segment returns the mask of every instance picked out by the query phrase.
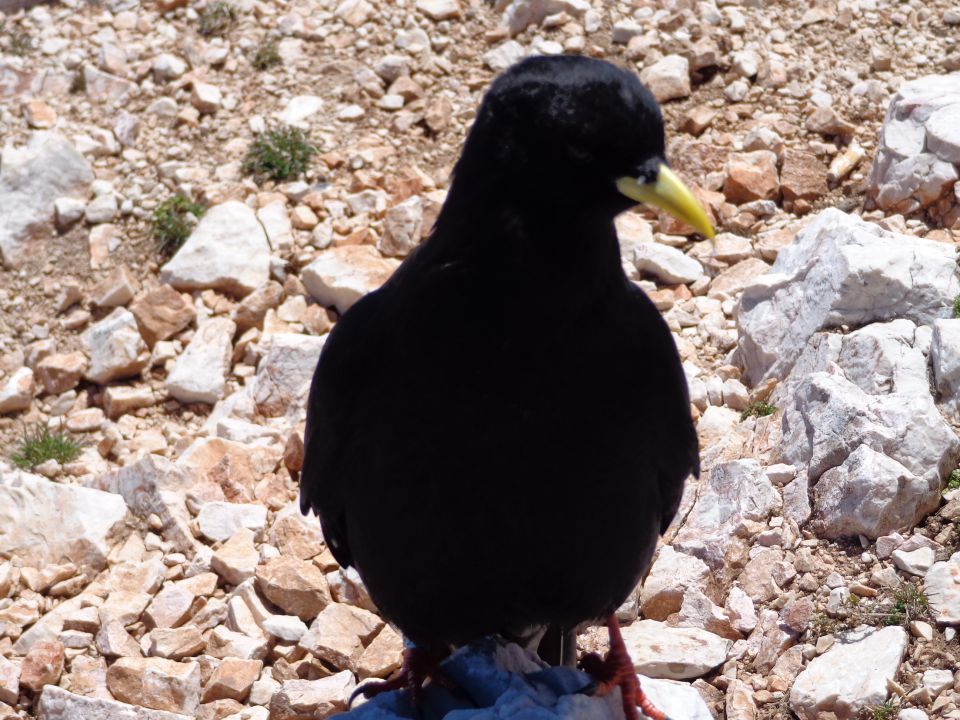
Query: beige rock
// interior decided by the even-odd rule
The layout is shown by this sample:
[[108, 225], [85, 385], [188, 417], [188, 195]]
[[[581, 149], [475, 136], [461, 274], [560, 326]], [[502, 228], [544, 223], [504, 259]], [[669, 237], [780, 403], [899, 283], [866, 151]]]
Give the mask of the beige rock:
[[752, 720], [756, 717], [757, 709], [750, 686], [741, 680], [733, 679], [727, 689], [725, 707], [725, 716], [727, 720]]
[[356, 670], [361, 680], [372, 677], [377, 678], [386, 678], [390, 675], [402, 665], [403, 637], [389, 625], [385, 624], [377, 635], [366, 647], [355, 664]]
[[271, 280], [245, 297], [236, 307], [232, 314], [232, 319], [236, 322], [238, 330], [242, 332], [252, 327], [262, 327], [264, 316], [268, 310], [278, 307], [283, 299], [283, 287], [275, 281]]
[[95, 639], [96, 646], [101, 655], [109, 658], [120, 657], [142, 657], [142, 652], [139, 645], [118, 620], [106, 620], [98, 632]]
[[115, 307], [127, 305], [133, 298], [138, 288], [138, 282], [127, 266], [123, 265], [117, 268], [91, 290], [90, 297], [92, 303], [100, 307]]
[[293, 557], [281, 556], [270, 560], [256, 569], [257, 587], [265, 597], [286, 612], [297, 616], [306, 621], [312, 620], [332, 602], [329, 590], [323, 573], [313, 564]]
[[203, 114], [210, 114], [214, 113], [221, 107], [222, 101], [222, 95], [220, 89], [216, 86], [206, 83], [194, 81], [190, 98], [190, 102], [196, 110]]
[[382, 258], [375, 248], [365, 245], [348, 245], [327, 250], [303, 270], [302, 280], [309, 294], [324, 306], [335, 306], [339, 312], [343, 313], [361, 297], [384, 283], [390, 276], [398, 265], [397, 261]]
[[738, 584], [754, 602], [768, 602], [780, 594], [780, 589], [773, 580], [772, 573], [775, 565], [784, 559], [783, 551], [778, 548], [766, 548], [759, 551], [746, 565], [738, 578]]
[[254, 545], [254, 532], [247, 528], [241, 528], [222, 546], [213, 555], [210, 568], [231, 585], [238, 585], [246, 579], [255, 575], [260, 557]]
[[46, 393], [51, 394], [60, 394], [77, 386], [88, 366], [88, 361], [85, 355], [79, 351], [70, 353], [49, 355], [40, 360], [36, 367], [36, 374]]
[[684, 594], [688, 588], [697, 588], [709, 594], [714, 593], [711, 571], [707, 565], [698, 558], [675, 551], [671, 546], [665, 545], [660, 550], [641, 589], [641, 609], [644, 617], [656, 620], [664, 620], [670, 615], [679, 611], [682, 605]]
[[110, 385], [105, 388], [103, 396], [104, 410], [110, 419], [115, 420], [121, 416], [139, 409], [155, 405], [158, 401], [151, 388], [146, 386], [134, 387], [123, 385]]
[[418, 196], [413, 196], [387, 210], [384, 220], [384, 233], [378, 244], [379, 251], [386, 255], [404, 257], [418, 246], [422, 234], [423, 216], [423, 202]]
[[215, 317], [207, 320], [201, 324], [185, 351], [176, 361], [166, 380], [166, 389], [171, 396], [184, 403], [202, 402], [212, 404], [223, 398], [226, 391], [226, 375], [229, 369], [232, 355], [232, 339], [236, 331], [236, 324], [227, 318]]
[[29, 408], [35, 391], [34, 372], [28, 367], [21, 367], [8, 377], [0, 389], [0, 414], [16, 412]]
[[753, 284], [756, 278], [769, 272], [771, 267], [759, 258], [747, 258], [717, 275], [711, 282], [708, 292], [709, 297], [720, 299], [731, 298], [741, 291], [748, 285]]
[[659, 102], [690, 96], [691, 88], [689, 70], [689, 61], [681, 55], [666, 55], [640, 73], [641, 80], [650, 90]]
[[25, 657], [21, 669], [19, 682], [21, 686], [38, 693], [44, 685], [57, 684], [64, 669], [65, 649], [63, 644], [58, 641], [42, 641], [35, 644]]
[[6, 703], [10, 705], [16, 705], [18, 699], [19, 693], [20, 676], [21, 672], [20, 665], [14, 663], [0, 655], [0, 703]]
[[107, 684], [110, 691], [118, 700], [153, 709], [192, 715], [196, 712], [199, 705], [201, 678], [200, 666], [194, 662], [182, 663], [160, 658], [131, 658], [125, 657], [117, 660], [107, 671]]
[[162, 285], [139, 296], [130, 307], [144, 340], [152, 348], [158, 341], [168, 339], [191, 324], [196, 316], [195, 307], [170, 285]]
[[746, 153], [731, 153], [728, 160], [723, 192], [730, 203], [741, 204], [755, 200], [778, 199], [780, 186], [777, 170], [777, 156], [772, 152], [765, 149]]
[[119, 702], [109, 698], [89, 697], [48, 684], [44, 689], [39, 702], [37, 720], [192, 720], [186, 715], [156, 710]]
[[102, 657], [93, 657], [89, 655], [77, 655], [70, 663], [70, 673], [61, 679], [60, 687], [78, 695], [94, 698], [112, 700], [106, 685], [106, 677], [107, 661]]
[[210, 656], [221, 658], [262, 659], [266, 657], [269, 648], [268, 639], [265, 635], [253, 636], [233, 631], [222, 625], [215, 628], [208, 637], [206, 653]]
[[275, 693], [270, 703], [270, 720], [310, 720], [326, 718], [347, 709], [347, 702], [356, 684], [353, 674], [348, 671], [343, 671], [335, 675], [317, 680], [288, 680], [282, 683], [280, 690]]
[[260, 660], [246, 660], [235, 658], [226, 658], [219, 665], [204, 688], [202, 700], [205, 703], [221, 699], [231, 699], [244, 702], [249, 694], [254, 681], [258, 679], [264, 663]]
[[808, 131], [825, 135], [847, 137], [852, 136], [857, 127], [842, 119], [832, 107], [819, 107], [810, 114], [805, 121], [805, 126]]
[[149, 642], [148, 655], [173, 660], [178, 660], [197, 655], [204, 650], [206, 643], [199, 629], [193, 625], [187, 625], [176, 628], [156, 628], [149, 633]]
[[138, 621], [152, 598], [147, 593], [116, 590], [111, 593], [99, 608], [101, 622], [105, 624], [110, 620], [116, 620], [126, 627]]
[[153, 599], [144, 614], [144, 619], [149, 627], [158, 628], [175, 628], [187, 621], [193, 611], [196, 596], [188, 587], [180, 583], [167, 583]]
[[307, 632], [299, 641], [299, 645], [321, 659], [340, 669], [355, 670], [357, 662], [365, 647], [383, 625], [383, 621], [376, 615], [368, 611], [340, 603], [330, 603], [317, 617]]
[[827, 169], [814, 154], [792, 149], [784, 149], [782, 156], [782, 165], [780, 173], [781, 188], [785, 202], [800, 199], [811, 201], [819, 199], [828, 192], [827, 179]]
[[37, 99], [32, 99], [25, 102], [23, 106], [23, 114], [29, 126], [36, 129], [48, 129], [53, 127], [57, 121], [57, 115], [54, 109], [41, 100]]
[[458, 0], [417, 0], [415, 7], [420, 12], [435, 21], [448, 20], [454, 18], [459, 17], [461, 13], [461, 8]]

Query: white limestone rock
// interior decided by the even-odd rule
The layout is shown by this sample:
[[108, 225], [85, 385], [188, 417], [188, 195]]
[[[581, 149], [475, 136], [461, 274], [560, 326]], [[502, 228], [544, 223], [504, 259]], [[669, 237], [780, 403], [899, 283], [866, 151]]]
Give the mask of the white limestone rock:
[[797, 677], [789, 695], [790, 707], [802, 720], [817, 720], [823, 713], [832, 712], [839, 718], [854, 718], [861, 709], [879, 706], [888, 698], [888, 682], [893, 681], [908, 643], [908, 633], [902, 627], [886, 627], [881, 629], [865, 628], [838, 636], [836, 641], [828, 651], [812, 660]]
[[127, 507], [121, 497], [94, 489], [52, 482], [40, 476], [8, 468], [0, 462], [0, 544], [6, 556], [20, 559], [27, 566], [41, 568], [46, 566], [71, 562], [84, 571], [95, 572], [105, 568], [110, 550], [130, 531], [126, 525]]
[[664, 678], [677, 680], [701, 677], [726, 661], [732, 643], [728, 640], [701, 629], [670, 627], [653, 620], [642, 620], [622, 629], [624, 641], [638, 673], [654, 678]]
[[281, 199], [268, 204], [257, 210], [257, 217], [266, 232], [269, 244], [275, 250], [289, 250], [293, 245], [294, 240], [292, 224], [285, 204]]
[[577, 18], [582, 17], [586, 10], [590, 9], [590, 4], [585, 0], [498, 0], [495, 10], [503, 12], [502, 21], [512, 35], [516, 35], [531, 25], [538, 25], [549, 15], [564, 12], [573, 17]]
[[937, 622], [943, 625], [960, 625], [960, 551], [952, 555], [949, 560], [935, 563], [927, 572], [924, 578], [925, 591]]
[[948, 244], [892, 233], [833, 208], [822, 211], [799, 233], [793, 243], [781, 250], [770, 272], [745, 289], [737, 312], [740, 337], [737, 356], [750, 386], [770, 377], [785, 378], [814, 332], [843, 325], [856, 326], [900, 317], [923, 325], [951, 315], [953, 300], [960, 291], [954, 248]]
[[264, 505], [249, 503], [234, 503], [217, 501], [204, 504], [199, 512], [197, 520], [200, 531], [204, 537], [213, 542], [224, 542], [234, 535], [239, 528], [248, 528], [258, 535], [266, 528], [267, 509]]
[[703, 268], [698, 261], [686, 255], [676, 248], [654, 242], [652, 243], [638, 243], [632, 246], [632, 261], [639, 273], [645, 273], [653, 276], [663, 283], [670, 284], [686, 284], [691, 283], [703, 276]]
[[491, 70], [495, 72], [501, 72], [525, 57], [527, 53], [526, 49], [520, 42], [510, 39], [485, 52], [482, 57], [484, 64]]
[[239, 201], [229, 201], [208, 209], [195, 229], [174, 257], [161, 268], [160, 280], [182, 290], [213, 289], [243, 296], [268, 282], [270, 271], [270, 250], [266, 235], [253, 210]]
[[15, 371], [0, 387], [0, 414], [16, 412], [29, 408], [35, 389], [34, 372], [28, 367], [22, 367]]
[[71, 142], [56, 132], [33, 132], [25, 146], [16, 149], [11, 145], [4, 147], [0, 156], [0, 229], [0, 259], [6, 267], [13, 267], [22, 260], [26, 244], [30, 239], [51, 234], [54, 217], [54, 202], [60, 198], [72, 198], [83, 201], [89, 197], [91, 184], [94, 178], [90, 164], [75, 148]]
[[930, 352], [930, 360], [939, 403], [953, 415], [960, 415], [960, 319], [937, 319], [933, 324], [933, 331]]
[[700, 558], [715, 571], [723, 568], [725, 555], [730, 539], [735, 536], [744, 521], [763, 522], [781, 505], [781, 498], [757, 461], [752, 459], [743, 459], [719, 464], [714, 466], [705, 480], [701, 479], [702, 486], [697, 500], [673, 543], [677, 550]]
[[946, 201], [947, 208], [939, 208], [937, 214], [954, 221], [960, 216], [960, 209], [950, 193], [957, 179], [960, 160], [960, 72], [948, 75], [929, 75], [902, 84], [891, 100], [885, 118], [876, 155], [867, 184], [868, 197], [885, 211], [906, 214]]
[[257, 412], [266, 417], [289, 417], [294, 424], [304, 417], [307, 397], [315, 368], [328, 335], [312, 336], [290, 333], [277, 333], [272, 336], [253, 382], [251, 393]]
[[299, 95], [290, 99], [284, 108], [278, 115], [281, 122], [286, 125], [302, 125], [306, 119], [320, 111], [323, 107], [324, 103], [321, 97], [313, 95]]
[[816, 531], [825, 537], [863, 534], [874, 538], [914, 524], [938, 506], [941, 478], [952, 470], [960, 457], [960, 442], [937, 411], [929, 395], [900, 393], [869, 395], [835, 369], [831, 372], [816, 371], [794, 384], [793, 399], [784, 407], [782, 459], [798, 467], [799, 485], [815, 484]]
[[176, 361], [166, 380], [166, 388], [171, 396], [184, 403], [199, 402], [213, 404], [224, 397], [226, 385], [226, 377], [229, 372], [233, 349], [232, 340], [236, 330], [236, 324], [230, 319], [219, 317], [209, 319], [200, 326], [185, 351]]
[[90, 360], [89, 366], [85, 373], [86, 379], [103, 384], [112, 380], [130, 377], [139, 373], [149, 362], [149, 349], [140, 334], [134, 315], [126, 308], [118, 307], [106, 317], [89, 328], [81, 337]]
[[651, 91], [658, 102], [687, 97], [691, 92], [691, 85], [689, 71], [689, 61], [682, 55], [673, 54], [664, 56], [652, 65], [645, 68], [640, 73], [641, 80]]
[[671, 718], [681, 718], [685, 720], [713, 720], [713, 716], [697, 689], [689, 683], [651, 677], [640, 674], [638, 678], [642, 689], [654, 706], [666, 713]]
[[711, 589], [712, 575], [710, 568], [701, 559], [676, 551], [671, 545], [664, 545], [659, 551], [641, 588], [640, 602], [642, 611], [645, 618], [656, 620], [666, 620], [668, 616], [679, 611], [682, 604], [685, 591], [689, 588], [705, 591]]
[[324, 306], [335, 306], [339, 313], [343, 313], [363, 296], [379, 287], [388, 279], [399, 264], [397, 260], [382, 258], [374, 248], [366, 245], [350, 245], [328, 249], [303, 270], [301, 278], [309, 294]]
[[189, 716], [161, 710], [155, 710], [112, 700], [75, 694], [55, 685], [45, 685], [40, 696], [37, 719], [42, 720], [190, 720]]

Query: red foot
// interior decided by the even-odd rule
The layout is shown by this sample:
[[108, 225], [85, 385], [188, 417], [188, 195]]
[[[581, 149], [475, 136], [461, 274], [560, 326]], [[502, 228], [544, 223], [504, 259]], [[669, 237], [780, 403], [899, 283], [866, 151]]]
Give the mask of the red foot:
[[452, 690], [455, 686], [439, 669], [439, 664], [444, 656], [415, 647], [408, 647], [403, 650], [403, 661], [400, 669], [391, 679], [372, 681], [360, 686], [352, 693], [348, 705], [352, 705], [353, 701], [359, 694], [368, 699], [385, 692], [406, 689], [410, 689], [414, 707], [420, 708], [422, 700], [424, 684], [429, 680]]
[[633, 665], [626, 648], [615, 615], [611, 614], [607, 621], [610, 643], [610, 649], [605, 659], [592, 653], [583, 657], [580, 662], [580, 666], [597, 681], [597, 693], [603, 695], [608, 693], [620, 686], [625, 720], [639, 720], [637, 712], [638, 705], [645, 716], [651, 720], [670, 720], [662, 711], [655, 707], [642, 690]]

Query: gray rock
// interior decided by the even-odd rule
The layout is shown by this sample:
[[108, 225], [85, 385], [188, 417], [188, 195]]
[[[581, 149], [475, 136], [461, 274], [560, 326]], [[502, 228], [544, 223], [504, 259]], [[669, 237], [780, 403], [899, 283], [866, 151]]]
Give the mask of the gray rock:
[[816, 720], [829, 711], [842, 718], [855, 717], [860, 710], [881, 705], [888, 697], [888, 683], [894, 679], [908, 643], [908, 634], [902, 627], [887, 627], [880, 629], [866, 628], [841, 635], [827, 652], [813, 659], [795, 681], [789, 697], [791, 709], [803, 720]]
[[925, 591], [937, 622], [944, 625], [960, 625], [960, 551], [952, 555], [948, 561], [937, 562], [928, 570], [924, 578]]
[[955, 200], [951, 201], [950, 191], [958, 176], [957, 164], [960, 158], [960, 72], [949, 75], [930, 75], [902, 84], [890, 102], [885, 119], [876, 155], [867, 186], [868, 195], [882, 210], [907, 214], [933, 205], [946, 198], [947, 209], [938, 206], [937, 211], [948, 225], [960, 217], [960, 211]]
[[11, 146], [5, 147], [0, 158], [0, 207], [5, 208], [0, 215], [0, 257], [6, 267], [12, 267], [21, 260], [27, 240], [48, 234], [54, 217], [54, 202], [59, 198], [71, 198], [84, 201], [89, 195], [90, 186], [94, 178], [91, 166], [66, 138], [54, 132], [34, 132], [24, 147], [18, 149]]
[[953, 300], [960, 291], [953, 246], [890, 232], [835, 209], [826, 209], [816, 216], [788, 247], [781, 251], [769, 273], [744, 290], [738, 313], [740, 340], [737, 356], [749, 385], [770, 377], [785, 378], [814, 332], [843, 325], [855, 326], [902, 317], [922, 325], [951, 315]]
[[220, 290], [242, 296], [265, 284], [270, 278], [270, 250], [266, 235], [253, 210], [238, 201], [228, 201], [209, 209], [184, 244], [172, 259], [161, 268], [160, 280], [182, 290], [207, 289]]
[[200, 326], [185, 351], [176, 361], [166, 380], [166, 388], [171, 396], [184, 403], [200, 402], [213, 404], [224, 397], [226, 385], [226, 376], [229, 371], [233, 349], [232, 340], [236, 330], [236, 323], [226, 318], [216, 317], [209, 319]]
[[930, 360], [936, 389], [941, 405], [955, 415], [960, 413], [960, 319], [937, 319], [933, 325], [933, 331], [930, 352]]
[[780, 496], [767, 478], [758, 462], [752, 459], [743, 459], [719, 464], [713, 467], [700, 489], [698, 498], [673, 544], [676, 549], [702, 559], [716, 571], [723, 567], [730, 540], [738, 533], [743, 521], [763, 522], [781, 503]]

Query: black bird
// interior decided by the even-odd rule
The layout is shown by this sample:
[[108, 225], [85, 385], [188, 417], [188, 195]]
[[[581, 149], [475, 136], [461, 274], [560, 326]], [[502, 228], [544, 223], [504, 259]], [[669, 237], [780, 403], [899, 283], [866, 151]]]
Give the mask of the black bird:
[[[408, 257], [384, 286], [357, 302], [336, 324], [320, 357], [309, 397], [301, 491], [301, 509], [318, 513], [327, 543], [340, 565], [356, 567], [378, 607], [428, 657], [437, 657], [489, 633], [523, 639], [550, 625], [567, 636], [587, 621], [609, 617], [612, 650], [605, 664], [591, 664], [608, 686], [621, 685], [629, 718], [643, 698], [612, 615], [644, 575], [658, 539], [676, 513], [685, 477], [698, 471], [698, 445], [681, 364], [668, 328], [649, 298], [624, 276], [613, 219], [639, 200], [660, 207], [712, 237], [710, 223], [691, 193], [665, 165], [663, 121], [656, 100], [634, 75], [602, 61], [571, 56], [528, 58], [504, 72], [487, 91], [454, 172], [449, 194], [428, 240]], [[403, 682], [424, 681], [411, 655]]]

